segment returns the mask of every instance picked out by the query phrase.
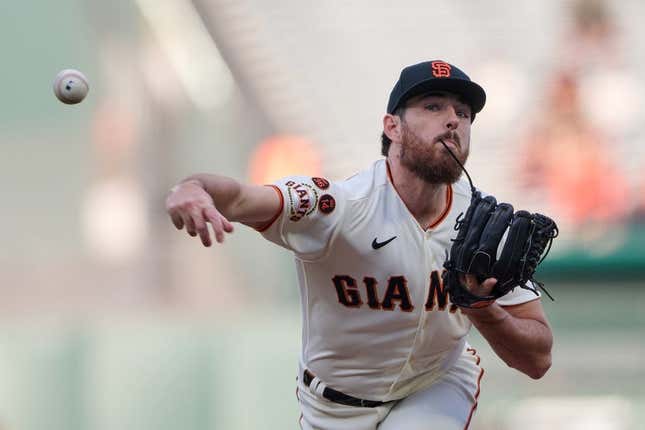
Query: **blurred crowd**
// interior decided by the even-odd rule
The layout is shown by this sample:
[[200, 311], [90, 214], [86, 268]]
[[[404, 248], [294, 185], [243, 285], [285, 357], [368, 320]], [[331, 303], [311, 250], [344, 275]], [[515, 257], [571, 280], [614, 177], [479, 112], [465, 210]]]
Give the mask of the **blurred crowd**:
[[538, 194], [575, 233], [590, 226], [611, 225], [640, 220], [645, 212], [645, 187], [644, 161], [637, 141], [633, 142], [634, 137], [644, 138], [637, 116], [640, 111], [642, 91], [642, 82], [630, 71], [627, 55], [629, 51], [621, 39], [620, 27], [613, 18], [609, 3], [598, 0], [575, 1], [569, 27], [553, 51], [554, 56], [547, 72], [542, 94], [543, 98], [520, 142], [522, 149], [521, 170], [518, 174], [521, 188], [528, 193]]

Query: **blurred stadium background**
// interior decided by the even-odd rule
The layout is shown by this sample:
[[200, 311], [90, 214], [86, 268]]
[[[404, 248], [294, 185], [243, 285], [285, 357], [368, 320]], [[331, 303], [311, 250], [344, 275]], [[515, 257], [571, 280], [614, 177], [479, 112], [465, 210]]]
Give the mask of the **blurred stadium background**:
[[[341, 180], [379, 157], [381, 120], [389, 92], [403, 65], [440, 57], [464, 68], [488, 93], [488, 105], [474, 124], [470, 169], [477, 185], [520, 207], [544, 211], [557, 217], [562, 233], [541, 272], [557, 302], [544, 301], [556, 335], [553, 370], [535, 382], [503, 366], [475, 332], [471, 340], [481, 353], [486, 374], [473, 429], [559, 429], [620, 430], [645, 429], [645, 290], [645, 153], [644, 149], [645, 3], [636, 1], [404, 1], [119, 0], [6, 1], [0, 2], [0, 44], [3, 54], [0, 135], [0, 181], [2, 240], [0, 257], [0, 430], [284, 429], [297, 427], [298, 412], [294, 390], [300, 331], [299, 308], [292, 258], [240, 225], [225, 245], [208, 249], [174, 229], [163, 211], [167, 191], [177, 180], [195, 172], [217, 172], [260, 184], [291, 173], [314, 173]], [[91, 81], [88, 99], [78, 106], [64, 106], [54, 98], [50, 83], [60, 69], [80, 68]]]

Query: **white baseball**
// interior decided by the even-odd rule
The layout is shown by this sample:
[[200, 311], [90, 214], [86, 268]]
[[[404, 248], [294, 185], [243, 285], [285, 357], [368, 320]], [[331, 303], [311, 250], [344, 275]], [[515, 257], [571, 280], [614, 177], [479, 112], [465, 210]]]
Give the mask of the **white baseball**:
[[89, 90], [87, 79], [80, 71], [72, 69], [65, 69], [58, 73], [53, 84], [53, 89], [56, 96], [61, 102], [68, 104], [76, 104], [82, 101], [86, 96]]

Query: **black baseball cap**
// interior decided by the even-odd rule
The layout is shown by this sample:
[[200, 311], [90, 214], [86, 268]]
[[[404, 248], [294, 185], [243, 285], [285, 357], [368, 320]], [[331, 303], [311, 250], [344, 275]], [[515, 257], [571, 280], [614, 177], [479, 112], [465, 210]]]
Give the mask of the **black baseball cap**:
[[432, 60], [409, 66], [403, 69], [390, 95], [387, 107], [387, 113], [392, 114], [406, 101], [412, 97], [434, 91], [443, 91], [457, 94], [471, 107], [473, 115], [481, 111], [485, 104], [486, 96], [484, 89], [473, 81], [461, 70], [455, 66], [440, 60]]

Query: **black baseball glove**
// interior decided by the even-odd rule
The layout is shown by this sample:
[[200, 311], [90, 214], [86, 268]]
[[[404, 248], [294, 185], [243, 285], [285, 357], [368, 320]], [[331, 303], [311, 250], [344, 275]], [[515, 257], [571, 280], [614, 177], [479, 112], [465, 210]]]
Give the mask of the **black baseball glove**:
[[[444, 265], [443, 281], [449, 292], [451, 302], [461, 307], [472, 308], [484, 307], [518, 287], [533, 291], [537, 295], [536, 287], [540, 288], [551, 298], [541, 283], [534, 280], [533, 276], [537, 267], [547, 255], [553, 240], [558, 235], [558, 228], [553, 220], [538, 213], [532, 214], [525, 211], [514, 212], [513, 206], [507, 203], [497, 203], [493, 196], [481, 197], [481, 192], [473, 191], [471, 203], [465, 215], [457, 218], [455, 228], [458, 232]], [[463, 285], [465, 274], [475, 275], [479, 283], [490, 277], [498, 279], [489, 295], [483, 296], [475, 295]]]

